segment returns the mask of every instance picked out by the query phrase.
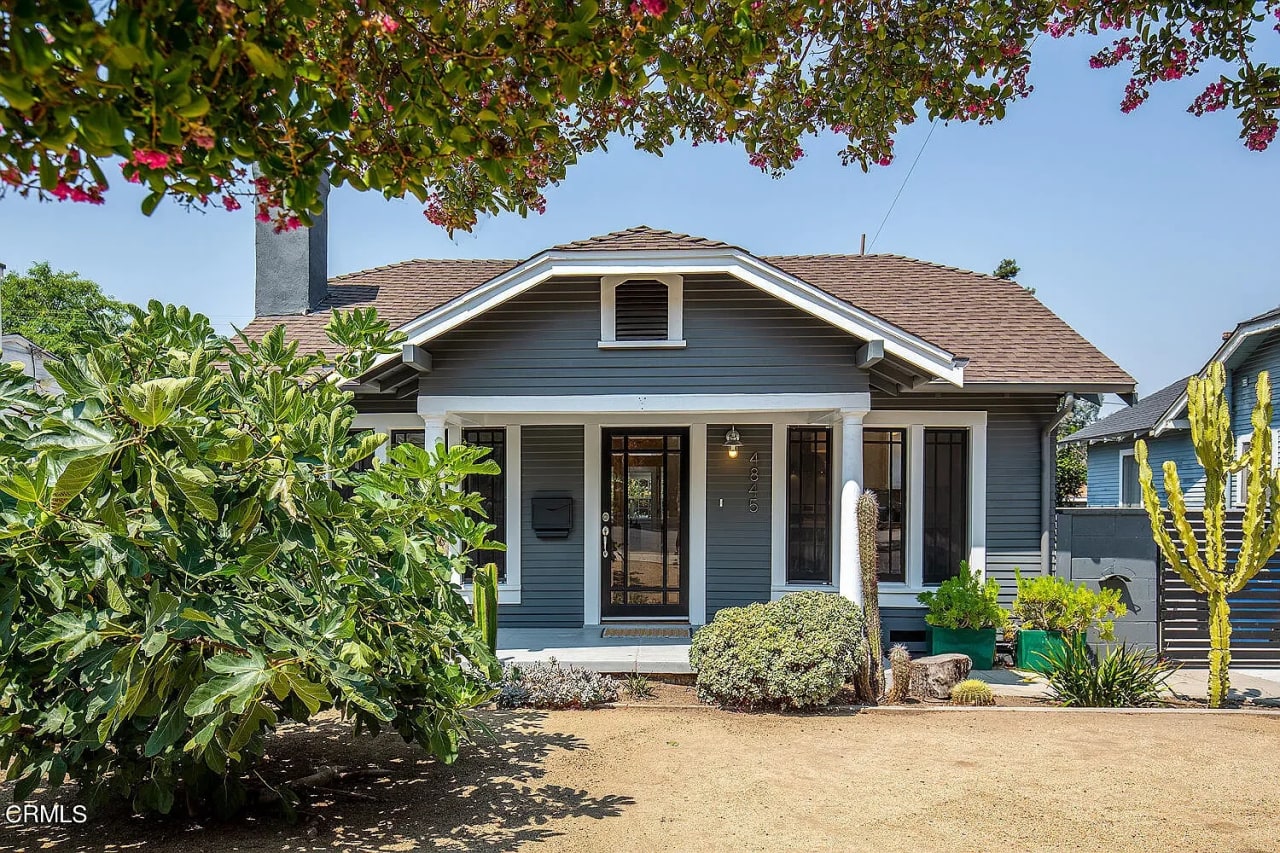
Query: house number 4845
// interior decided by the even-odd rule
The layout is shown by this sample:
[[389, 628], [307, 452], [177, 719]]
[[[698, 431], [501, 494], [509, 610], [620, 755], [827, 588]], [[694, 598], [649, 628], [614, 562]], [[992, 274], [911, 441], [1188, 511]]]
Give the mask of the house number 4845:
[[759, 481], [760, 477], [758, 464], [759, 460], [759, 452], [754, 452], [749, 459], [751, 466], [748, 473], [749, 480], [748, 495], [748, 509], [750, 513], [757, 513], [759, 509]]

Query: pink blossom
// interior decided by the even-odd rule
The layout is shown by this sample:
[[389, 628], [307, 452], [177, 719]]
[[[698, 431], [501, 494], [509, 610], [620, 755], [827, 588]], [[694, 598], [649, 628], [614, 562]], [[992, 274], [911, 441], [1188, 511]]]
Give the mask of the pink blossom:
[[892, 164], [893, 160], [892, 155], [884, 155], [876, 161], [879, 166], [886, 167]]
[[222, 196], [221, 203], [227, 211], [233, 212], [241, 208], [241, 203], [233, 196], [229, 194]]
[[1047, 30], [1052, 38], [1059, 38], [1068, 33], [1072, 27], [1066, 22], [1059, 19], [1055, 19], [1049, 23]]
[[633, 2], [630, 7], [633, 15], [637, 15], [643, 13], [652, 16], [660, 16], [666, 13], [668, 6], [667, 0], [638, 0], [638, 2]]
[[[1201, 21], [1196, 21], [1191, 28], [1192, 35], [1199, 36], [1203, 34], [1205, 30], [1205, 24]], [[1276, 10], [1280, 12], [1280, 9]]]
[[205, 150], [212, 150], [215, 146], [215, 140], [213, 136], [206, 132], [202, 131], [195, 134], [191, 137], [191, 141], [197, 146]]
[[1246, 141], [1246, 147], [1251, 150], [1256, 151], [1263, 151], [1267, 149], [1271, 142], [1275, 139], [1277, 132], [1277, 124], [1273, 119], [1270, 123], [1262, 125], [1253, 129], [1248, 135]]
[[399, 28], [400, 24], [397, 20], [386, 13], [380, 12], [373, 16], [374, 21], [385, 33], [390, 34], [395, 32]]
[[143, 149], [134, 150], [132, 158], [133, 162], [153, 169], [165, 169], [169, 165], [170, 157], [168, 154], [162, 152]]

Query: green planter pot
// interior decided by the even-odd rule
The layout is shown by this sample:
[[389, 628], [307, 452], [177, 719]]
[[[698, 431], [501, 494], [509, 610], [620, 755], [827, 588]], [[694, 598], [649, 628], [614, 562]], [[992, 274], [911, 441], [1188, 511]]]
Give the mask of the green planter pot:
[[983, 629], [951, 629], [936, 627], [928, 627], [930, 655], [958, 653], [969, 656], [975, 669], [985, 670], [994, 668], [996, 641], [996, 632], [995, 628]]
[[1035, 630], [1023, 629], [1018, 632], [1015, 661], [1017, 668], [1039, 672], [1044, 672], [1048, 670], [1047, 656], [1052, 653], [1062, 654], [1067, 643], [1071, 641], [1071, 636], [1055, 630]]

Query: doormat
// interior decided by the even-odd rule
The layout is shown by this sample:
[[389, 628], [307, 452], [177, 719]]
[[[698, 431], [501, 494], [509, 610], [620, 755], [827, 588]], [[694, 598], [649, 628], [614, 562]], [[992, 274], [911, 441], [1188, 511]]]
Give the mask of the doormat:
[[602, 638], [651, 637], [688, 639], [691, 635], [689, 625], [656, 625], [654, 626], [613, 626], [605, 627], [602, 631]]

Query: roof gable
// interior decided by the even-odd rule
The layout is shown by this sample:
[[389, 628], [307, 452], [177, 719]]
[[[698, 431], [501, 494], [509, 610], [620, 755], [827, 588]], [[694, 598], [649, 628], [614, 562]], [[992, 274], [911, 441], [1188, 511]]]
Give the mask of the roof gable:
[[[1206, 376], [1210, 365], [1216, 362], [1223, 362], [1230, 369], [1246, 358], [1267, 335], [1280, 330], [1280, 308], [1276, 308], [1241, 322], [1196, 374], [1202, 378]], [[1158, 435], [1174, 426], [1174, 421], [1185, 411], [1187, 403], [1185, 384], [1182, 392], [1176, 397], [1158, 419], [1152, 431], [1154, 435]]]

